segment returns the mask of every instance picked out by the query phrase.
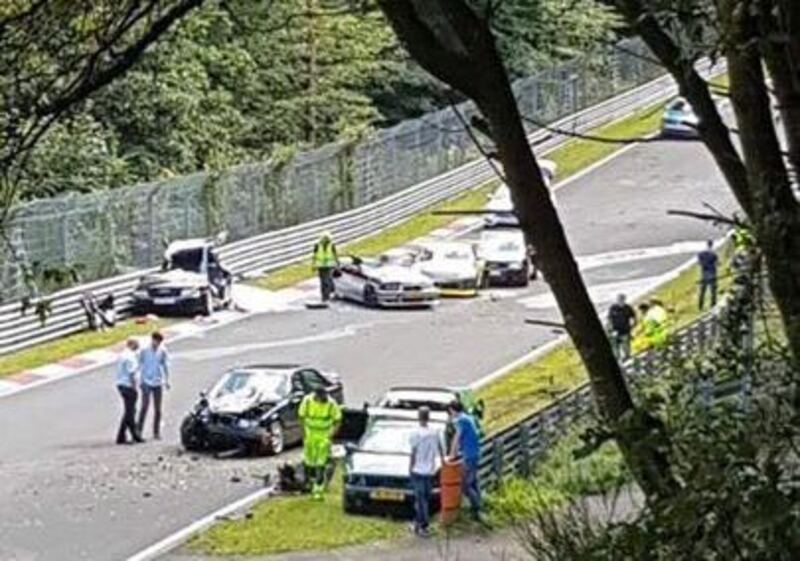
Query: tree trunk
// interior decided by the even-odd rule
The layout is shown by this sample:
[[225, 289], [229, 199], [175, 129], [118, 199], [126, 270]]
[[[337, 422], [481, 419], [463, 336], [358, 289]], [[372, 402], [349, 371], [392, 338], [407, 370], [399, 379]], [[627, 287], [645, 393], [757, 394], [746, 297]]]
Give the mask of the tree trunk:
[[587, 370], [600, 413], [616, 430], [633, 424], [632, 430], [618, 431], [618, 442], [638, 482], [650, 498], [672, 493], [676, 485], [661, 447], [665, 438], [660, 426], [653, 418], [637, 412], [618, 363], [585, 286], [537, 163], [527, 140], [507, 73], [496, 50], [493, 37], [486, 22], [482, 20], [461, 0], [380, 0], [381, 7], [412, 56], [429, 72], [474, 100], [488, 122], [525, 235], [536, 249], [539, 264], [549, 282], [569, 333]]

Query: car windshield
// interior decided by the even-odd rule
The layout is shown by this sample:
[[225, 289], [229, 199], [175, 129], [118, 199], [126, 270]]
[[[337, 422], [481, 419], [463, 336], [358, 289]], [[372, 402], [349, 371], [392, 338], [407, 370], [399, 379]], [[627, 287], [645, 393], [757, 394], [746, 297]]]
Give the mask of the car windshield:
[[[379, 420], [368, 427], [359, 445], [359, 449], [366, 452], [392, 454], [411, 454], [410, 437], [420, 427], [416, 422], [406, 421]], [[431, 423], [430, 426], [441, 433], [443, 427], [441, 423]]]
[[201, 269], [203, 257], [203, 250], [198, 248], [199, 249], [189, 249], [176, 252], [170, 256], [169, 268], [195, 272], [199, 272]]
[[440, 259], [449, 260], [469, 260], [473, 258], [473, 252], [468, 248], [452, 247], [450, 248], [443, 248], [438, 250], [434, 250], [434, 255]]
[[215, 399], [229, 395], [236, 394], [251, 398], [258, 396], [265, 401], [273, 401], [281, 399], [287, 396], [289, 392], [287, 376], [280, 373], [237, 371], [229, 372], [217, 385], [211, 393]]

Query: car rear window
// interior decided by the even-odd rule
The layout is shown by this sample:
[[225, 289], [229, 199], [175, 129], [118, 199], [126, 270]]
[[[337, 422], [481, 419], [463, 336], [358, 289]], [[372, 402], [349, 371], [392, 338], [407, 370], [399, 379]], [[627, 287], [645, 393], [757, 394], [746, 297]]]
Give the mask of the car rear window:
[[193, 249], [176, 252], [170, 258], [170, 268], [196, 272], [199, 272], [201, 267], [203, 255], [203, 249]]

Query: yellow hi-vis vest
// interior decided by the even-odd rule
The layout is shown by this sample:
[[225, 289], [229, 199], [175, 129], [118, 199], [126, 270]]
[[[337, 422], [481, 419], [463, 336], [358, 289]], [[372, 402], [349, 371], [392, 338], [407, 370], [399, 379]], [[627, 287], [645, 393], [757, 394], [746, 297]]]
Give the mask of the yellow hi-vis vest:
[[316, 269], [327, 268], [334, 268], [336, 265], [336, 252], [333, 242], [329, 242], [325, 244], [319, 242], [314, 246], [313, 259], [313, 264]]
[[667, 337], [667, 326], [668, 316], [666, 310], [660, 306], [652, 306], [643, 319], [645, 334], [653, 346], [662, 346], [666, 343]]
[[341, 422], [342, 416], [341, 410], [339, 406], [334, 400], [329, 398], [324, 402], [319, 402], [314, 395], [307, 395], [303, 400], [299, 408], [298, 415], [305, 430], [313, 432], [329, 433], [333, 427]]

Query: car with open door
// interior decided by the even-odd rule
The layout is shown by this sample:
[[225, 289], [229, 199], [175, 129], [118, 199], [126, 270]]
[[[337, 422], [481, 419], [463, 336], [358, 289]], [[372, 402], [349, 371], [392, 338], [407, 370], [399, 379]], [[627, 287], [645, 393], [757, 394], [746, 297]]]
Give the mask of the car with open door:
[[235, 368], [225, 373], [211, 389], [201, 394], [200, 398], [181, 424], [181, 442], [188, 451], [229, 451], [256, 454], [278, 454], [288, 447], [302, 443], [302, 429], [298, 415], [299, 406], [304, 397], [312, 393], [319, 387], [324, 387], [332, 398], [343, 403], [343, 387], [338, 374], [299, 364], [257, 364]]
[[[409, 472], [409, 465], [411, 450], [410, 437], [419, 427], [416, 411], [393, 409], [370, 408], [366, 429], [357, 443], [347, 443], [344, 464], [343, 507], [347, 513], [372, 513], [407, 516], [413, 513], [414, 495]], [[438, 411], [431, 413], [429, 426], [438, 432], [444, 446], [448, 414]], [[440, 493], [439, 476], [434, 478], [433, 497], [431, 507], [432, 511], [438, 510]], [[437, 470], [442, 466], [437, 458]]]
[[159, 313], [185, 313], [211, 315], [214, 310], [229, 307], [232, 302], [232, 276], [217, 256], [216, 247], [224, 238], [219, 237], [214, 239], [191, 239], [176, 241], [169, 244], [164, 252], [161, 270], [141, 277], [132, 293], [134, 314]]

